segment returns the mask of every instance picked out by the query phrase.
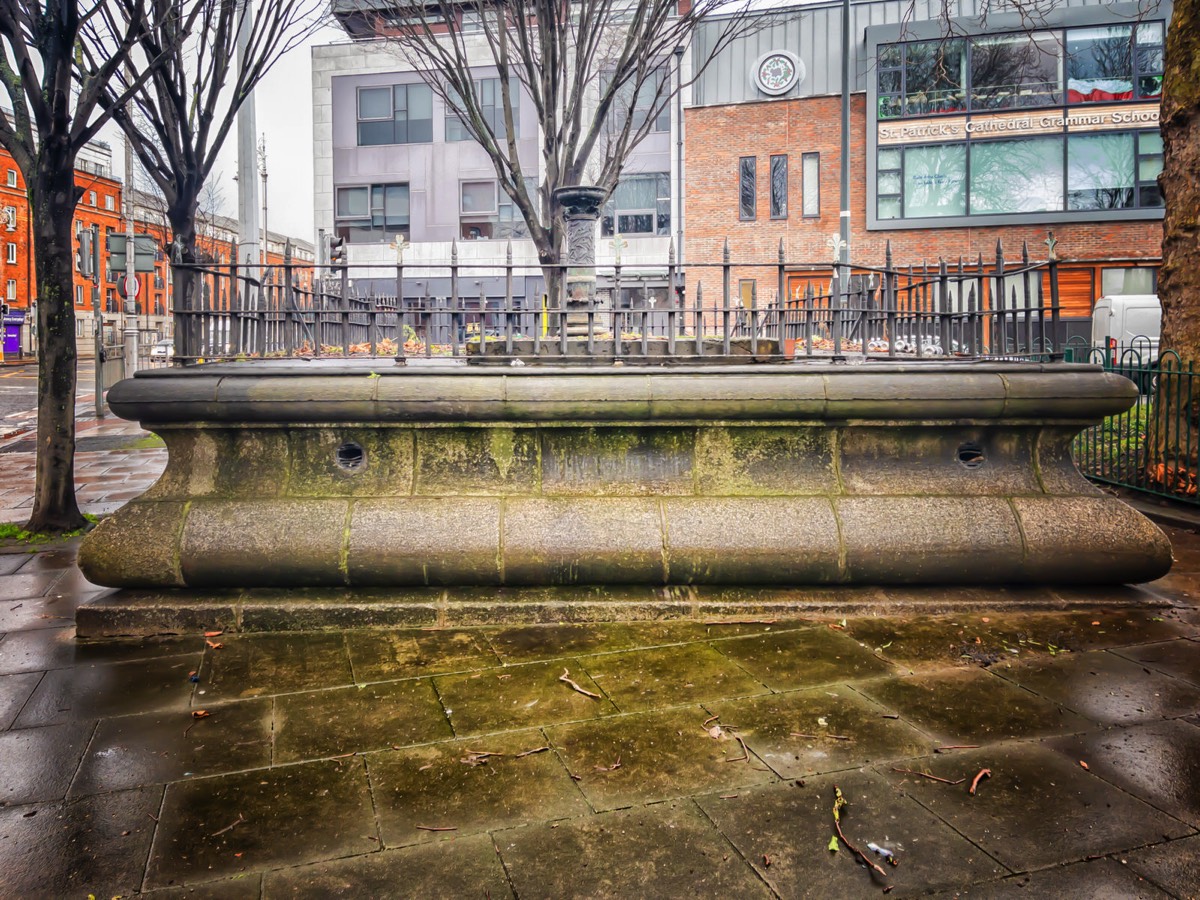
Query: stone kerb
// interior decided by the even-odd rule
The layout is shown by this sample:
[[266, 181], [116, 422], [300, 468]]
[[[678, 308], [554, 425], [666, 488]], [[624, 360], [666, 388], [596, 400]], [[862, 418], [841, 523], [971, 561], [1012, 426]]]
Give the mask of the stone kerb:
[[182, 587], [635, 584], [1121, 583], [1154, 579], [1170, 569], [1170, 544], [1152, 523], [1083, 480], [1071, 460], [1070, 442], [1083, 427], [1129, 407], [1137, 395], [1129, 381], [1092, 367], [989, 363], [871, 364], [862, 366], [724, 367], [712, 370], [399, 369], [374, 372], [351, 367], [317, 370], [249, 364], [142, 373], [109, 392], [113, 411], [163, 436], [170, 453], [160, 482], [99, 526], [83, 543], [79, 562], [90, 581], [120, 587]]

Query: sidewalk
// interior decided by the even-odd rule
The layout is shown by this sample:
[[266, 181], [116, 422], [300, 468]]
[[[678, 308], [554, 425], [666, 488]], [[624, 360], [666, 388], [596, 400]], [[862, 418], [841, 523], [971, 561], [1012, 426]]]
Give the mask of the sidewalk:
[[[941, 892], [946, 897], [1198, 897], [1200, 889], [1200, 537], [1174, 529], [1177, 571], [1146, 588], [1058, 591], [1059, 610], [975, 612], [936, 616], [725, 622], [677, 621], [189, 636], [84, 643], [74, 639], [74, 608], [108, 592], [87, 583], [74, 565], [75, 541], [31, 553], [18, 546], [0, 552], [0, 896], [213, 898], [308, 897], [875, 897]], [[906, 589], [887, 593], [950, 604], [954, 589]], [[835, 786], [848, 801], [832, 851]], [[883, 874], [861, 864], [853, 843]]]

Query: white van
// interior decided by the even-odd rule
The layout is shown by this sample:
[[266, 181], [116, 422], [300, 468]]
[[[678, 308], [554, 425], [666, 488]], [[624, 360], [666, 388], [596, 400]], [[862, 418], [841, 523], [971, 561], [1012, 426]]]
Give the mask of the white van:
[[[1092, 324], [1092, 347], [1109, 347], [1111, 353], [1119, 355], [1124, 351], [1133, 351], [1141, 358], [1136, 361], [1141, 365], [1152, 365], [1157, 358], [1161, 331], [1161, 306], [1158, 296], [1152, 295], [1115, 295], [1101, 297], [1094, 306]], [[1122, 361], [1114, 356], [1109, 363], [1116, 364]]]

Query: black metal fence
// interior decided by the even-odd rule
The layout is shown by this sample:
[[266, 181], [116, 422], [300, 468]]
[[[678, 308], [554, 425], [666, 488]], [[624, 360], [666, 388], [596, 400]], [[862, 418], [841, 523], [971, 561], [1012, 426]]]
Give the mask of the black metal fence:
[[1191, 363], [1184, 365], [1175, 351], [1157, 352], [1148, 340], [1128, 346], [1097, 348], [1076, 357], [1078, 361], [1098, 363], [1133, 380], [1139, 386], [1139, 400], [1131, 409], [1081, 433], [1074, 446], [1076, 461], [1083, 473], [1094, 480], [1195, 504], [1200, 503], [1197, 491], [1200, 414], [1200, 374]]
[[[459, 262], [456, 248], [445, 265], [330, 267], [288, 263], [272, 267], [176, 266], [174, 281], [192, 280], [190, 307], [175, 310], [175, 361], [184, 364], [221, 359], [308, 357], [449, 357], [481, 362], [659, 362], [755, 360], [781, 362], [810, 357], [1010, 357], [1061, 358], [1062, 330], [1059, 314], [1057, 261], [1032, 261], [1026, 249], [1014, 266], [999, 247], [991, 262], [896, 266], [889, 249], [881, 265], [835, 265], [786, 260], [782, 246], [771, 261], [732, 259], [727, 244], [720, 261], [676, 264], [673, 251], [657, 272], [662, 291], [630, 300], [628, 286], [646, 283], [645, 267], [594, 266], [596, 292], [582, 304], [566, 296], [565, 278], [549, 279], [562, 285], [557, 297], [516, 295], [513, 284], [535, 271], [568, 274], [567, 265], [536, 269], [512, 263], [511, 248], [499, 262]], [[775, 287], [762, 302], [756, 290], [744, 297], [732, 284], [749, 276]], [[477, 294], [461, 289], [472, 282], [481, 286]]]

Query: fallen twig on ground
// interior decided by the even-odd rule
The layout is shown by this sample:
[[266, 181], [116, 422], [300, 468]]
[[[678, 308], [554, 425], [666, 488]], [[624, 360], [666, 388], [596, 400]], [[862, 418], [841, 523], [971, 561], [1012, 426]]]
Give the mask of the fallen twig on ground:
[[622, 762], [619, 755], [615, 762], [609, 766], [605, 766], [595, 765], [594, 768], [596, 771], [603, 772], [613, 771], [622, 767]]
[[514, 758], [521, 758], [535, 754], [541, 753], [550, 750], [550, 746], [543, 746], [521, 752], [514, 755]]
[[239, 813], [238, 818], [229, 825], [215, 832], [210, 836], [214, 837], [225, 833], [231, 830], [238, 825], [246, 821], [243, 815]]
[[843, 741], [851, 741], [853, 737], [842, 735], [806, 733], [790, 732], [789, 735], [794, 737], [816, 739], [823, 739], [821, 738]]
[[563, 674], [558, 679], [567, 684], [576, 691], [584, 695], [597, 700], [602, 699], [600, 695], [585, 689], [569, 677], [569, 670], [564, 668]]
[[457, 827], [451, 827], [429, 826], [417, 824], [415, 827], [420, 830], [435, 832], [448, 832], [457, 831]]
[[710, 626], [735, 625], [752, 624], [763, 624], [767, 625], [776, 624], [778, 620], [774, 619], [740, 619], [736, 620], [715, 620], [707, 621], [703, 624]]
[[913, 770], [903, 769], [893, 767], [892, 771], [907, 774], [919, 776], [938, 782], [953, 785], [957, 785], [962, 783], [966, 780], [965, 777], [958, 780], [954, 781], [930, 774]]
[[985, 778], [989, 778], [992, 774], [990, 769], [985, 768], [980, 770], [978, 774], [974, 778], [971, 783], [969, 790], [969, 795], [975, 795], [978, 784]]
[[869, 867], [886, 879], [889, 874], [846, 838], [840, 826], [840, 820], [841, 810], [848, 805], [839, 787], [835, 785], [835, 800], [833, 808], [834, 822], [837, 836], [846, 847]]
[[947, 745], [945, 746], [935, 747], [933, 752], [938, 753], [955, 750], [974, 749], [978, 749], [980, 745]]

